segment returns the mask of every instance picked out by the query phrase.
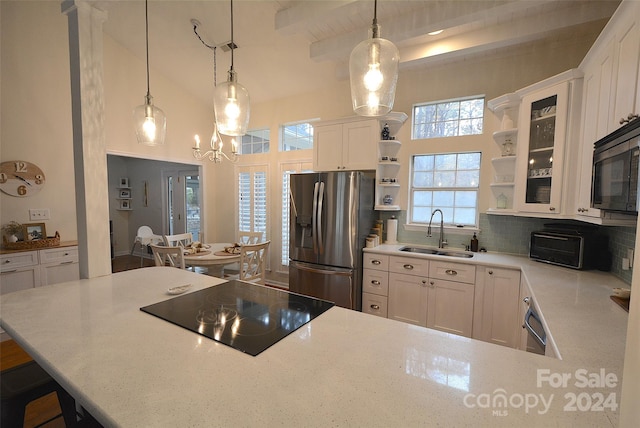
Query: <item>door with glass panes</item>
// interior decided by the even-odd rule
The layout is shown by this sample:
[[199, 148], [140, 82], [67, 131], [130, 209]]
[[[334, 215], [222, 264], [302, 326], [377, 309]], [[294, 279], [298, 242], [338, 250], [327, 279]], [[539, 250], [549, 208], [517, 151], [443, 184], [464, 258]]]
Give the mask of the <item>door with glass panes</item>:
[[519, 147], [517, 165], [516, 192], [516, 203], [519, 211], [552, 214], [561, 214], [562, 180], [568, 108], [569, 83], [565, 82], [530, 94], [523, 97], [520, 113], [518, 143]]
[[202, 240], [201, 227], [201, 196], [199, 172], [195, 170], [181, 171], [165, 172], [165, 181], [167, 199], [166, 210], [166, 226], [167, 234], [191, 233], [194, 240]]

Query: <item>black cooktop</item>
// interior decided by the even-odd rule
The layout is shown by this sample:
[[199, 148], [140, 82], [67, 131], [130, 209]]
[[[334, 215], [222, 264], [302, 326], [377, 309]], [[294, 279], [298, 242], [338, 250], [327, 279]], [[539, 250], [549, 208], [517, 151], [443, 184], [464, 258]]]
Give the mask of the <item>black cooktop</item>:
[[199, 334], [249, 354], [255, 356], [332, 307], [333, 303], [272, 288], [235, 280], [140, 308], [143, 311]]

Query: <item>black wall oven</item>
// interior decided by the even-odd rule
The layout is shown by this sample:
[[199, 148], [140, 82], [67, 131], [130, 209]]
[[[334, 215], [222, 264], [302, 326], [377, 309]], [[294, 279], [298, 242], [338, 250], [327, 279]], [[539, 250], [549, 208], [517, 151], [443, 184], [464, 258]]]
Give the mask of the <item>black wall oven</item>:
[[607, 211], [621, 212], [632, 214], [637, 214], [639, 205], [638, 192], [640, 160], [640, 120], [636, 119], [595, 143], [593, 162], [592, 187], [592, 207]]

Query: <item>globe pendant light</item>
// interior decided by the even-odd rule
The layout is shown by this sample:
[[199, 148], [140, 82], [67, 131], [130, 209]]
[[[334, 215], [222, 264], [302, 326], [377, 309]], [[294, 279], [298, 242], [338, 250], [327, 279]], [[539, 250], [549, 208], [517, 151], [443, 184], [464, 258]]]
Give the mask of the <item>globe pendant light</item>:
[[145, 17], [146, 49], [146, 65], [147, 93], [145, 97], [145, 103], [135, 108], [133, 113], [137, 139], [139, 144], [152, 146], [163, 145], [166, 133], [166, 117], [163, 111], [157, 107], [153, 105], [153, 98], [150, 93], [149, 76], [149, 58], [148, 25], [148, 2], [145, 0]]
[[354, 113], [363, 116], [380, 116], [390, 112], [393, 107], [398, 74], [399, 52], [394, 43], [379, 37], [380, 28], [377, 22], [377, 0], [374, 0], [374, 16], [372, 26], [372, 37], [360, 43], [352, 51], [349, 62], [351, 93]]
[[222, 83], [217, 86], [214, 92], [214, 110], [218, 131], [222, 134], [232, 136], [241, 136], [246, 134], [250, 113], [250, 101], [249, 94], [246, 88], [237, 82], [237, 75], [233, 67], [234, 63], [234, 53], [235, 47], [233, 35], [233, 0], [231, 0], [231, 64], [227, 82]]

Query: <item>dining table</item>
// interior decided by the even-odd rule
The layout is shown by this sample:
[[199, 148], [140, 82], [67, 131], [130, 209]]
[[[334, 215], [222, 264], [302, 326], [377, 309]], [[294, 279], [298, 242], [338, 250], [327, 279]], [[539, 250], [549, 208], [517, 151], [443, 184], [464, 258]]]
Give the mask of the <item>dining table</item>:
[[206, 268], [208, 275], [224, 278], [224, 266], [235, 263], [240, 261], [240, 253], [230, 253], [225, 251], [226, 247], [234, 246], [230, 243], [208, 243], [203, 245], [199, 252], [195, 253], [190, 253], [187, 247], [184, 257], [185, 264], [192, 267]]

